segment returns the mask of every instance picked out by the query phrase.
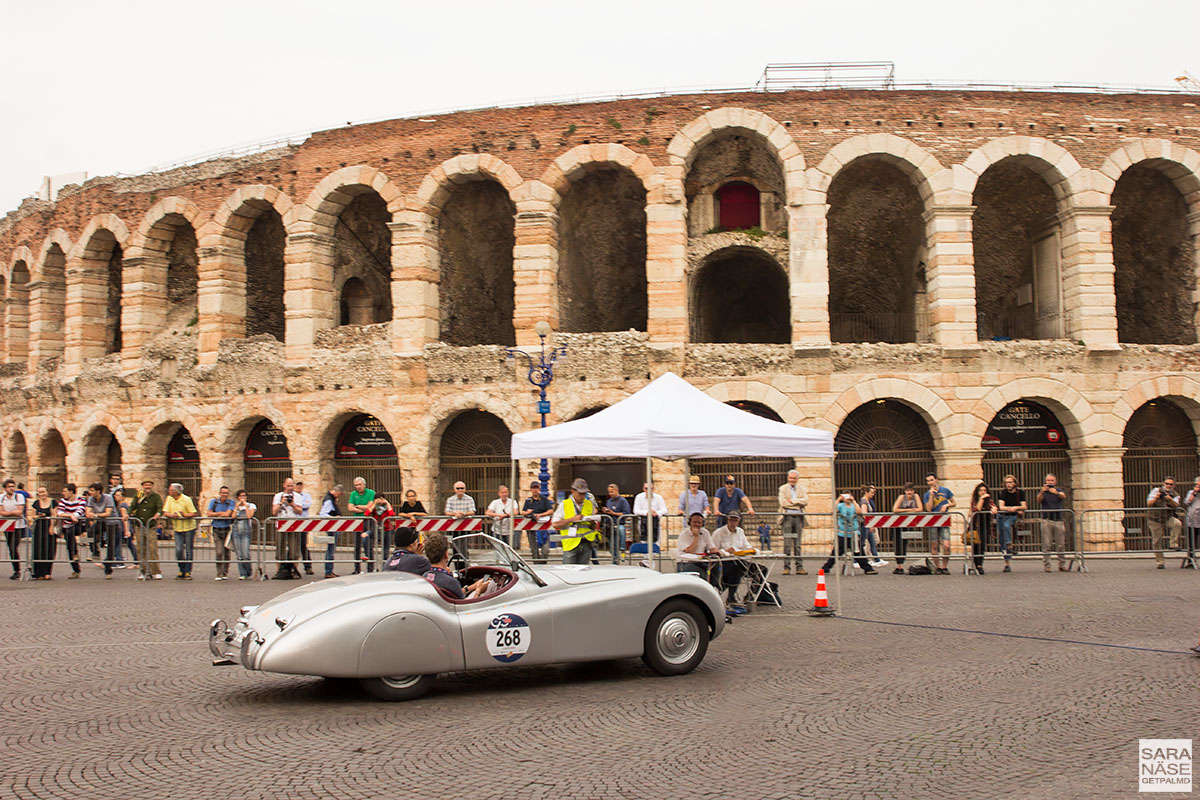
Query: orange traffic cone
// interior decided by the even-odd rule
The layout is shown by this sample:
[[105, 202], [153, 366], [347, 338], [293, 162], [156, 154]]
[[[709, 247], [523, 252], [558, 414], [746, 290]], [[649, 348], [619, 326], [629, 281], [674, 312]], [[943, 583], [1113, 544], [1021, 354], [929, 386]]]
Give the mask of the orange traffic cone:
[[828, 597], [825, 579], [825, 573], [822, 568], [818, 573], [814, 605], [809, 611], [809, 614], [813, 616], [831, 616], [835, 613], [835, 609], [829, 605]]

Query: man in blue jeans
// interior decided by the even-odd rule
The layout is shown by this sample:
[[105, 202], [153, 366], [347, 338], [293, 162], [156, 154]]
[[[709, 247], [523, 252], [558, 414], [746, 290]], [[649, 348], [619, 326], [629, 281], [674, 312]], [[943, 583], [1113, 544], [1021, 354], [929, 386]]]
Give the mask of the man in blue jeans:
[[216, 570], [216, 581], [223, 581], [228, 579], [229, 565], [232, 553], [225, 543], [231, 529], [235, 503], [230, 496], [230, 490], [228, 486], [221, 486], [218, 493], [218, 497], [210, 499], [206, 507], [207, 516], [212, 518], [211, 527], [211, 534], [215, 552]]
[[1004, 553], [1005, 565], [1003, 571], [1010, 574], [1011, 570], [1012, 545], [1014, 530], [1020, 514], [1026, 510], [1027, 505], [1023, 490], [1017, 487], [1017, 481], [1015, 475], [1009, 474], [1004, 477], [1004, 488], [997, 494], [997, 522], [996, 526], [999, 546]]
[[[934, 513], [946, 513], [956, 505], [953, 493], [950, 489], [941, 486], [935, 473], [927, 473], [926, 478], [928, 489], [923, 497], [925, 510]], [[951, 549], [950, 542], [950, 527], [935, 527], [930, 530], [934, 569], [937, 574], [949, 574], [948, 566]], [[938, 553], [942, 554], [939, 567]]]

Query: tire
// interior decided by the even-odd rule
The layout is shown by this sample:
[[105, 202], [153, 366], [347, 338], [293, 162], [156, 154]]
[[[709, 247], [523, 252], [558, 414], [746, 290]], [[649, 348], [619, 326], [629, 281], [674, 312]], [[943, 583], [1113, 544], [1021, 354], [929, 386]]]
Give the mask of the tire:
[[644, 636], [644, 650], [642, 658], [646, 665], [659, 674], [669, 676], [686, 674], [699, 665], [705, 656], [709, 640], [709, 628], [703, 612], [692, 602], [684, 599], [675, 599], [664, 603], [656, 609], [649, 619]]
[[404, 676], [369, 678], [358, 679], [360, 686], [369, 694], [378, 699], [390, 702], [407, 701], [417, 699], [425, 695], [432, 687], [435, 681], [436, 675], [416, 675], [412, 676]]

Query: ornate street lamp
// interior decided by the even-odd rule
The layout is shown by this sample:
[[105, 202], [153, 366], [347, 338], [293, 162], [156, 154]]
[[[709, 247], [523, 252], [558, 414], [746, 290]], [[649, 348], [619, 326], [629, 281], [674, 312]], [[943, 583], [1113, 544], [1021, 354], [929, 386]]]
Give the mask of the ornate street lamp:
[[[540, 320], [535, 326], [535, 330], [540, 340], [540, 350], [536, 355], [514, 347], [506, 349], [507, 359], [512, 360], [517, 354], [525, 357], [529, 365], [527, 377], [530, 383], [539, 389], [539, 399], [537, 410], [540, 416], [540, 427], [546, 427], [546, 418], [550, 410], [550, 403], [547, 399], [547, 387], [553, 382], [553, 368], [558, 358], [565, 358], [567, 350], [565, 346], [553, 347], [547, 352], [546, 339], [551, 331], [549, 323]], [[541, 458], [540, 463], [539, 480], [543, 496], [550, 498], [548, 487], [549, 475], [547, 458]]]

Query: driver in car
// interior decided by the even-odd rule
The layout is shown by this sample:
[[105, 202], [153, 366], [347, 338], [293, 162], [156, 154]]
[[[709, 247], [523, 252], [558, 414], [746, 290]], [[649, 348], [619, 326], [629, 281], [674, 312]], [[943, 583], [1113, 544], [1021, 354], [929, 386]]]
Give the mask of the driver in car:
[[430, 569], [424, 575], [425, 579], [458, 599], [466, 599], [468, 595], [475, 597], [485, 592], [490, 581], [486, 576], [464, 588], [456, 576], [446, 568], [451, 554], [450, 543], [443, 533], [432, 533], [427, 536], [424, 545], [424, 554], [431, 564]]
[[395, 533], [397, 548], [390, 556], [383, 566], [384, 571], [402, 571], [424, 576], [430, 569], [431, 563], [422, 553], [423, 547], [419, 540], [418, 532], [414, 528], [406, 526], [398, 529]]

